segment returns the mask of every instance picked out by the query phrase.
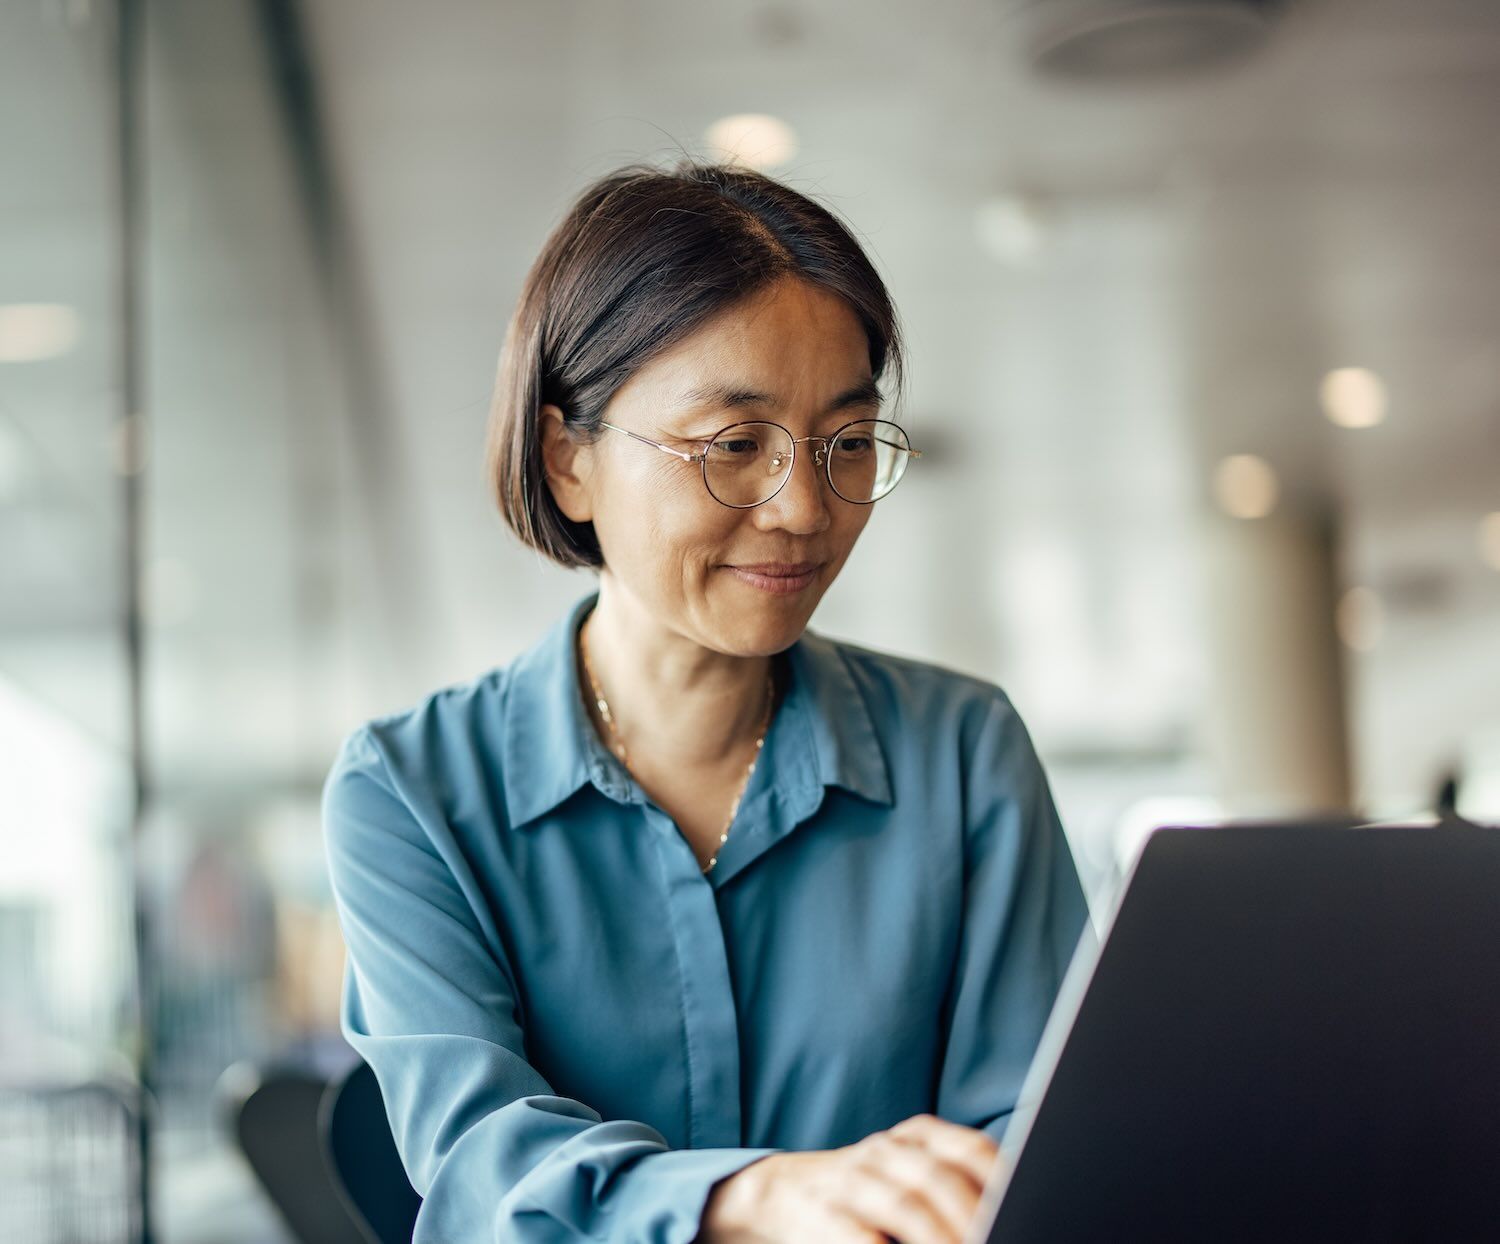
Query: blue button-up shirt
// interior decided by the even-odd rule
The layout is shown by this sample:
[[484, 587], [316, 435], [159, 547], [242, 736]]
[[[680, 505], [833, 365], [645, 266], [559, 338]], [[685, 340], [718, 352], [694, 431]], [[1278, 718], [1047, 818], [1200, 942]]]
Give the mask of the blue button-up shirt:
[[805, 632], [789, 650], [790, 680], [716, 866], [706, 875], [686, 838], [604, 745], [589, 718], [575, 663], [577, 629], [598, 595], [592, 591], [512, 663], [361, 726], [346, 737], [323, 790], [324, 841], [347, 952], [340, 1021], [346, 1038], [376, 1071], [405, 1168], [423, 1200], [416, 1242], [600, 1240], [689, 1244], [713, 1183], [774, 1150], [833, 1149], [924, 1111], [1001, 1137], [1070, 956], [1089, 928], [1087, 906], [1045, 776], [1023, 723], [1002, 689], [979, 678]]

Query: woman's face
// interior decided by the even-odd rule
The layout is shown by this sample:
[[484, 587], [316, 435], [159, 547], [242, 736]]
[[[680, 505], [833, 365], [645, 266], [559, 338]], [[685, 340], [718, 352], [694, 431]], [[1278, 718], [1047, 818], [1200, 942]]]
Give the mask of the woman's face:
[[[608, 429], [595, 445], [578, 449], [568, 470], [550, 480], [563, 511], [577, 521], [591, 518], [607, 564], [602, 573], [658, 623], [717, 652], [747, 656], [780, 652], [796, 641], [850, 553], [873, 508], [845, 501], [833, 492], [811, 444], [798, 444], [791, 475], [773, 498], [753, 508], [731, 509], [708, 494], [700, 466]], [[789, 277], [727, 310], [635, 373], [615, 394], [602, 416], [608, 422], [687, 452], [698, 452], [717, 431], [734, 422], [762, 419], [780, 423], [796, 437], [830, 434], [852, 419], [878, 417], [878, 403], [867, 393], [852, 399], [849, 392], [870, 386], [869, 346], [858, 319], [842, 298]], [[770, 592], [731, 568], [764, 563], [814, 563], [807, 585], [788, 592]], [[694, 393], [706, 389], [720, 390], [719, 397]]]

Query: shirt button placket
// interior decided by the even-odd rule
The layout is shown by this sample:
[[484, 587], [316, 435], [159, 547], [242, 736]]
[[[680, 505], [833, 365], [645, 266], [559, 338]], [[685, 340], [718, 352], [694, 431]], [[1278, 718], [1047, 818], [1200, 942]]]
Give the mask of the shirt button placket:
[[671, 819], [655, 808], [646, 809], [662, 862], [668, 908], [682, 980], [682, 1009], [688, 1066], [689, 1096], [689, 1146], [695, 1148], [741, 1146], [740, 1083], [740, 1052], [736, 1005], [729, 971], [728, 958], [714, 891], [685, 838]]

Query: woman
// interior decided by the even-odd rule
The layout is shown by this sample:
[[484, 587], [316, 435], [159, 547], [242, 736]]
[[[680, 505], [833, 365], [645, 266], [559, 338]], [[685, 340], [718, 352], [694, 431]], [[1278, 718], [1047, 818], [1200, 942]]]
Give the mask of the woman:
[[806, 627], [872, 513], [915, 455], [898, 425], [881, 417], [881, 378], [901, 373], [897, 321], [882, 282], [846, 228], [821, 206], [756, 172], [685, 161], [672, 171], [628, 166], [590, 186], [551, 235], [529, 275], [505, 342], [491, 425], [491, 462], [501, 510], [522, 541], [561, 564], [596, 569], [599, 585], [512, 663], [365, 724], [347, 738], [324, 788], [325, 843], [348, 952], [342, 1029], [377, 1074], [405, 1166], [423, 1200], [417, 1241], [825, 1241], [957, 1244], [967, 1227], [1068, 959], [1087, 927], [1086, 904], [1045, 778], [1023, 724], [999, 687], [969, 675], [824, 638]]

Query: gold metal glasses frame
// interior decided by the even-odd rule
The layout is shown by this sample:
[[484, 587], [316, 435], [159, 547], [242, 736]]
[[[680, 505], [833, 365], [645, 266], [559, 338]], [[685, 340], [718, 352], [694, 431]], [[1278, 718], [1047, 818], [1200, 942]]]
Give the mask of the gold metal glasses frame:
[[[762, 500], [744, 505], [734, 505], [719, 498], [707, 483], [707, 452], [695, 453], [680, 450], [627, 429], [601, 420], [601, 426], [620, 432], [688, 462], [700, 464], [706, 490], [713, 499], [729, 508], [753, 508], [773, 499], [782, 490], [795, 467], [796, 445], [807, 440], [823, 442], [815, 451], [814, 464], [822, 467], [834, 494], [850, 504], [873, 504], [894, 490], [894, 484], [882, 494], [867, 501], [855, 501], [842, 495], [832, 478], [829, 449], [838, 436], [848, 428], [860, 423], [888, 423], [899, 430], [904, 438], [906, 432], [891, 420], [856, 419], [843, 425], [830, 436], [794, 437], [788, 428], [769, 420], [747, 420], [728, 425], [701, 443], [707, 446], [734, 428], [755, 424], [763, 424], [777, 428], [786, 434], [792, 446], [792, 459], [787, 471], [774, 491]], [[922, 456], [922, 451], [878, 437], [885, 443], [914, 458]], [[905, 471], [903, 466], [898, 482]]]

